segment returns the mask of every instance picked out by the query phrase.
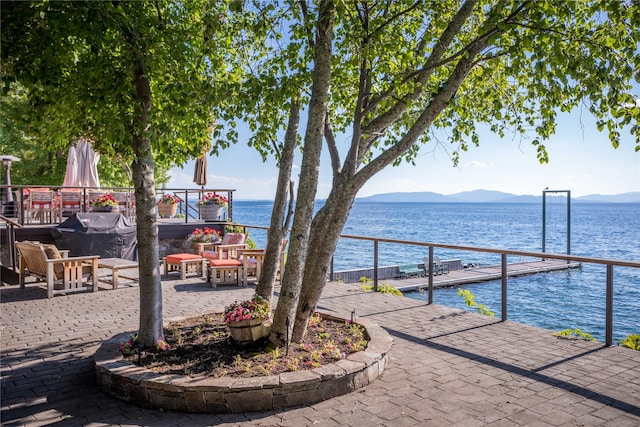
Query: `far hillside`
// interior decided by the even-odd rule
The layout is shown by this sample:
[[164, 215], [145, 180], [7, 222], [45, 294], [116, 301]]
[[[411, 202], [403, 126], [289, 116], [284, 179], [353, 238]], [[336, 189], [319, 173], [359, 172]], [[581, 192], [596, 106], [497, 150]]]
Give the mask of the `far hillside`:
[[[484, 190], [475, 190], [446, 195], [430, 192], [400, 192], [379, 194], [355, 199], [358, 202], [392, 202], [447, 203], [542, 203], [542, 195], [518, 195], [496, 191]], [[571, 198], [572, 202], [623, 203], [640, 203], [640, 191], [638, 192], [631, 192], [614, 195], [599, 195], [597, 194]], [[547, 202], [561, 201], [565, 202], [566, 198], [564, 195], [557, 195], [547, 194]]]

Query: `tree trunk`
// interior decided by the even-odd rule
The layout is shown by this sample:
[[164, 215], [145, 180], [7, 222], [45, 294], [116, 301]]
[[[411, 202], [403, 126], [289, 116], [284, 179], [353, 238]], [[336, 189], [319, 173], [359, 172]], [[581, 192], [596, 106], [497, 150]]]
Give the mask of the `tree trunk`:
[[339, 185], [335, 184], [324, 205], [317, 213], [312, 223], [309, 242], [310, 252], [305, 265], [302, 288], [298, 303], [292, 337], [292, 341], [299, 342], [304, 338], [309, 319], [315, 310], [326, 282], [331, 260], [338, 242], [341, 233], [350, 211], [358, 189], [347, 185]]
[[142, 344], [146, 347], [153, 347], [159, 339], [163, 339], [162, 292], [161, 281], [158, 262], [159, 258], [158, 231], [155, 213], [155, 186], [153, 153], [147, 131], [149, 126], [149, 112], [151, 108], [151, 92], [149, 82], [145, 70], [144, 60], [139, 53], [133, 66], [136, 92], [136, 107], [132, 132], [132, 140], [135, 157], [132, 167], [136, 204], [140, 299], [140, 324], [138, 334]]
[[294, 318], [299, 297], [308, 246], [309, 233], [314, 210], [319, 170], [320, 158], [323, 142], [325, 121], [331, 77], [331, 57], [332, 28], [335, 6], [331, 0], [321, 2], [319, 7], [315, 49], [312, 93], [309, 104], [309, 112], [304, 144], [304, 151], [301, 169], [296, 207], [288, 254], [289, 260], [282, 282], [281, 292], [275, 313], [269, 341], [278, 346], [288, 345], [291, 337], [287, 325]]
[[[277, 271], [277, 264], [280, 257], [281, 242], [286, 236], [291, 223], [293, 198], [293, 185], [290, 181], [299, 126], [300, 111], [299, 92], [297, 97], [291, 100], [291, 109], [282, 151], [280, 154], [278, 182], [267, 239], [267, 243], [261, 276], [255, 292], [270, 302], [272, 298]], [[287, 212], [287, 196], [291, 192], [291, 197], [289, 201], [289, 208]], [[284, 265], [280, 265], [281, 279]], [[286, 192], [289, 186], [290, 191]]]
[[[348, 157], [342, 170], [335, 178], [331, 191], [324, 206], [314, 218], [309, 237], [309, 247], [313, 249], [313, 254], [307, 258], [296, 314], [292, 338], [296, 343], [304, 337], [309, 319], [315, 310], [327, 279], [327, 272], [340, 235], [358, 190], [372, 177], [378, 172], [389, 165], [407, 151], [430, 126], [455, 94], [466, 76], [474, 64], [474, 59], [487, 45], [487, 38], [478, 42], [468, 50], [468, 55], [459, 61], [446, 84], [431, 99], [408, 132], [393, 146], [361, 168], [362, 155], [353, 155]], [[355, 133], [352, 142], [352, 154], [361, 141]], [[461, 11], [459, 15], [464, 16], [467, 12]]]

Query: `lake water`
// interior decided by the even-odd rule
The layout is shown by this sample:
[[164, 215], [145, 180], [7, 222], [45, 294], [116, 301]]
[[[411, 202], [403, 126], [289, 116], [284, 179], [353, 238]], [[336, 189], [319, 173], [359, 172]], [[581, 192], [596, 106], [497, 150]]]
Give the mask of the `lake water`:
[[[356, 202], [343, 231], [348, 234], [416, 241], [541, 252], [542, 247], [542, 206], [537, 204], [461, 203], [374, 203]], [[508, 319], [553, 330], [578, 328], [604, 341], [606, 269], [604, 265], [584, 264], [580, 269], [510, 278], [508, 284]], [[578, 255], [640, 262], [640, 204], [571, 203], [571, 254]], [[640, 269], [614, 267], [614, 340], [621, 339], [632, 333], [640, 334]], [[565, 254], [567, 247], [567, 203], [548, 202], [546, 212], [546, 252]], [[341, 239], [335, 253], [334, 271], [371, 267], [373, 263], [373, 243]], [[420, 262], [428, 254], [425, 247], [380, 243], [379, 248], [379, 266]], [[234, 221], [247, 224], [269, 226], [272, 203], [234, 201]], [[463, 286], [474, 294], [477, 302], [484, 304], [500, 316], [500, 280]], [[463, 262], [484, 265], [500, 265], [500, 255], [440, 249], [436, 248], [433, 253], [442, 259], [461, 258]], [[434, 290], [434, 303], [469, 310], [455, 288]], [[258, 245], [264, 245], [267, 231], [252, 230], [251, 235]], [[411, 292], [406, 297], [426, 300], [427, 293]], [[509, 262], [525, 261], [520, 257], [508, 257]]]

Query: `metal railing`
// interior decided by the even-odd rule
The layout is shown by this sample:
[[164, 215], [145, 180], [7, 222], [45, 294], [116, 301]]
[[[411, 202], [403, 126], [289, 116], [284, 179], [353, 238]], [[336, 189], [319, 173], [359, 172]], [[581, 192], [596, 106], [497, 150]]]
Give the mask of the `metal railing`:
[[[434, 257], [433, 252], [435, 248], [487, 253], [499, 254], [501, 258], [501, 320], [506, 322], [508, 313], [507, 300], [507, 281], [508, 277], [507, 266], [507, 255], [545, 259], [554, 259], [606, 266], [606, 283], [605, 287], [606, 299], [605, 308], [606, 312], [605, 339], [605, 346], [611, 346], [613, 342], [613, 307], [614, 267], [621, 267], [640, 268], [640, 262], [609, 259], [581, 256], [536, 252], [490, 248], [429, 242], [422, 242], [352, 235], [341, 235], [341, 239], [349, 239], [372, 242], [373, 256], [373, 287], [376, 292], [378, 288], [378, 256], [380, 243], [410, 245], [428, 248], [428, 254], [429, 260], [427, 268], [428, 274], [428, 304], [433, 304], [434, 275], [433, 264]], [[246, 225], [240, 225], [246, 228], [264, 229], [265, 227]], [[332, 259], [329, 278], [334, 276], [334, 268]]]
[[[15, 195], [9, 203], [5, 201], [0, 212], [4, 216], [13, 220], [22, 226], [26, 223], [27, 215], [27, 197], [25, 194], [25, 190], [37, 188], [45, 188], [53, 190], [57, 192], [61, 190], [73, 190], [82, 192], [81, 212], [90, 212], [90, 194], [95, 193], [118, 192], [128, 192], [133, 199], [134, 195], [134, 189], [130, 187], [73, 187], [38, 185], [0, 185], [0, 190], [4, 194], [8, 192]], [[234, 189], [224, 189], [208, 188], [192, 189], [160, 187], [156, 189], [156, 194], [158, 198], [163, 194], [168, 193], [175, 195], [181, 200], [178, 207], [178, 212], [185, 222], [200, 220], [200, 212], [192, 203], [201, 199], [204, 194], [212, 192], [215, 193], [226, 193], [229, 201], [227, 211], [229, 220], [233, 220], [233, 195]]]

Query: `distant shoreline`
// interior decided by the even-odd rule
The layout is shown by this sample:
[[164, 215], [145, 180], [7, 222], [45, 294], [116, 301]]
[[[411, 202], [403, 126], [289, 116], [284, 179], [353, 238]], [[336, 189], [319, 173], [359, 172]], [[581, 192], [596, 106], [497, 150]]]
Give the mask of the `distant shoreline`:
[[[355, 199], [359, 202], [427, 202], [434, 203], [438, 202], [445, 203], [542, 203], [542, 195], [537, 196], [533, 195], [518, 195], [496, 191], [480, 190], [464, 192], [449, 195], [445, 195], [431, 192], [400, 192], [379, 194]], [[571, 197], [571, 202], [610, 203], [640, 203], [640, 191], [624, 193], [615, 195], [598, 195], [598, 194], [576, 197]], [[547, 202], [566, 202], [566, 198], [565, 193], [558, 193], [561, 195], [554, 195], [551, 193], [546, 196]]]

